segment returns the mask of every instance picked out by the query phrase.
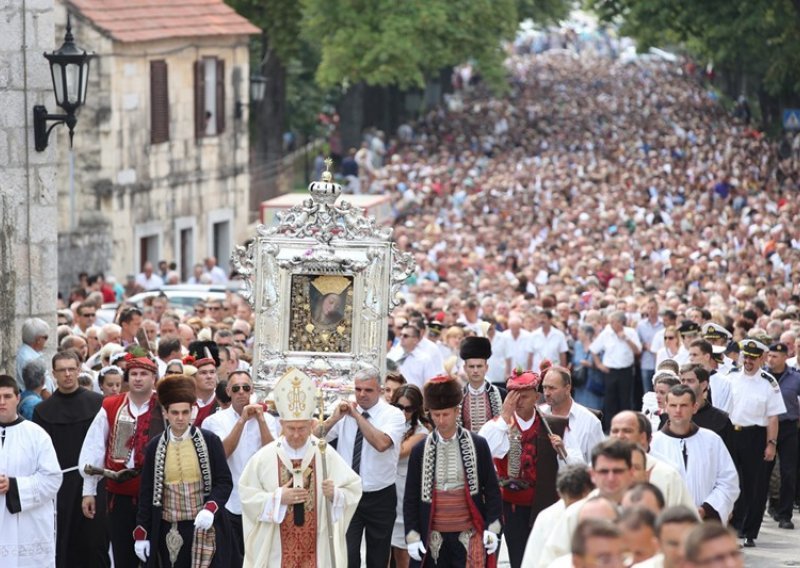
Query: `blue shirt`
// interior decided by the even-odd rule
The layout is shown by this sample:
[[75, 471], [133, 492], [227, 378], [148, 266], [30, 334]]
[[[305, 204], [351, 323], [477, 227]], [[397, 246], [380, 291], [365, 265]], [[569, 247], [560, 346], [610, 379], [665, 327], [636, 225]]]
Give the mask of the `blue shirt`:
[[654, 370], [656, 367], [656, 354], [649, 350], [653, 339], [656, 333], [660, 330], [664, 328], [664, 323], [659, 319], [654, 325], [650, 322], [649, 318], [645, 318], [638, 323], [636, 330], [642, 345], [647, 344], [648, 350], [642, 349], [640, 363], [641, 370]]
[[19, 414], [28, 420], [33, 420], [33, 412], [35, 407], [43, 400], [41, 396], [31, 391], [23, 391], [21, 394], [21, 401], [18, 410]]
[[797, 397], [800, 396], [800, 372], [787, 366], [783, 373], [779, 375], [773, 371], [772, 372], [779, 384], [781, 393], [787, 410], [787, 412], [778, 416], [779, 421], [787, 420], [796, 421], [800, 418], [800, 404]]

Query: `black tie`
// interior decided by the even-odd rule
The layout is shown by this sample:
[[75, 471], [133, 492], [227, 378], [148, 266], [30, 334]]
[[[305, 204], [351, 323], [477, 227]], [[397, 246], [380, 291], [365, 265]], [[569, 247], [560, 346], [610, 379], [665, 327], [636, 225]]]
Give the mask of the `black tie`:
[[[355, 473], [360, 474], [360, 469], [361, 457], [363, 442], [363, 433], [359, 427], [356, 434], [353, 450], [352, 463], [352, 468]], [[371, 416], [366, 411], [362, 413], [362, 417], [368, 420]]]

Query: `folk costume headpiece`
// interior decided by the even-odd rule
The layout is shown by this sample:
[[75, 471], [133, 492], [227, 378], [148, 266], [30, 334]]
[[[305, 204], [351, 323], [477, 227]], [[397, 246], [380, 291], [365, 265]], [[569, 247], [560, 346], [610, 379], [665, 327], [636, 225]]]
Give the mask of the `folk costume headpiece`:
[[457, 407], [462, 402], [463, 396], [463, 392], [461, 387], [457, 381], [451, 377], [446, 375], [441, 375], [431, 379], [424, 385], [423, 392], [425, 407], [430, 410], [440, 410]]

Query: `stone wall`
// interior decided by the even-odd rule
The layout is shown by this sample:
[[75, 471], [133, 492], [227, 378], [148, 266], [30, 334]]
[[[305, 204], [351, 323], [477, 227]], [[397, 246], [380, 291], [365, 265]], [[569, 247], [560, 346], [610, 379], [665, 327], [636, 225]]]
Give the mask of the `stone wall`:
[[[48, 63], [41, 53], [53, 50], [55, 38], [54, 27], [53, 0], [0, 0], [0, 123], [0, 372], [15, 374], [15, 353], [19, 345], [22, 322], [29, 317], [41, 317], [55, 327], [57, 280], [57, 203], [55, 182], [57, 174], [55, 145], [66, 143], [66, 136], [51, 136], [51, 146], [43, 153], [34, 151], [32, 109], [35, 104], [45, 104], [50, 112], [56, 112]], [[55, 347], [55, 332], [50, 337], [50, 347]]]
[[82, 271], [92, 275], [100, 273], [107, 274], [110, 269], [110, 260], [113, 256], [114, 245], [110, 222], [101, 214], [84, 212], [80, 217], [80, 222], [74, 231], [62, 231], [58, 233], [58, 288], [62, 293], [64, 298], [68, 298], [69, 293], [73, 286], [79, 282], [79, 275]]

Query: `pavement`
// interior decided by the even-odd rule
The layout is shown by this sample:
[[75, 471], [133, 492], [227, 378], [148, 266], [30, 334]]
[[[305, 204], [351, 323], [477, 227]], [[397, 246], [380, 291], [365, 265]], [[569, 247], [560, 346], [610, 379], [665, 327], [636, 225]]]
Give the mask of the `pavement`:
[[[770, 517], [765, 515], [759, 537], [756, 541], [756, 547], [743, 549], [745, 556], [745, 567], [750, 568], [767, 568], [800, 567], [800, 528], [793, 530], [778, 529], [778, 523]], [[510, 568], [505, 543], [503, 543], [498, 564], [498, 568]], [[795, 515], [794, 522], [800, 527], [800, 515]]]

